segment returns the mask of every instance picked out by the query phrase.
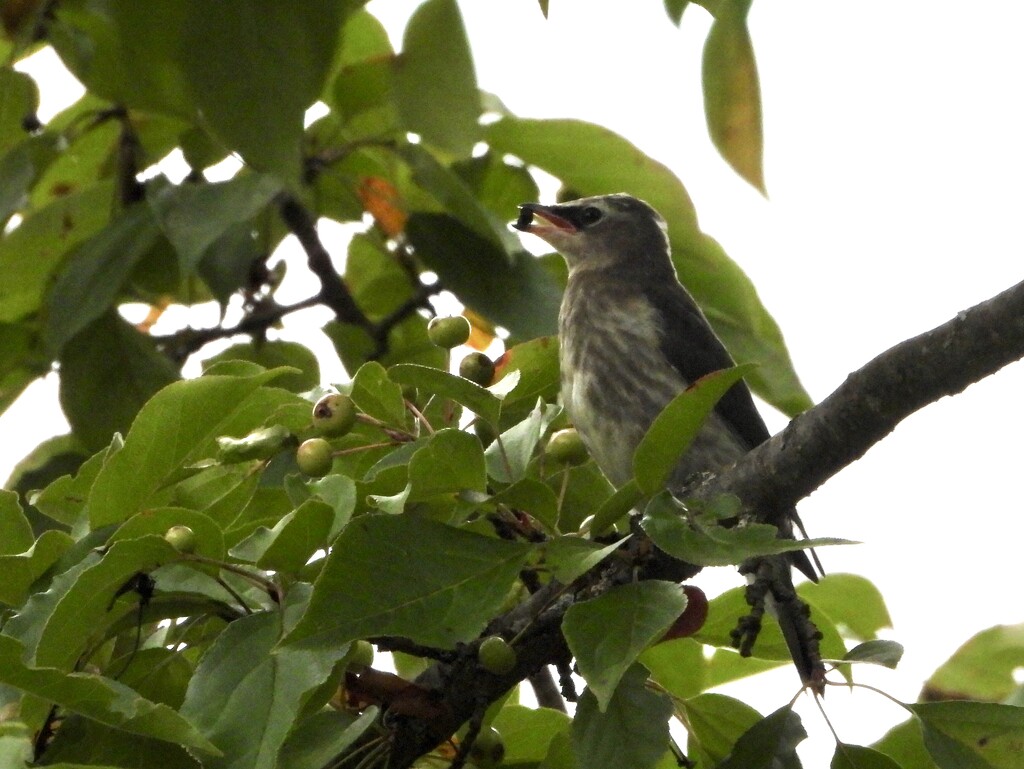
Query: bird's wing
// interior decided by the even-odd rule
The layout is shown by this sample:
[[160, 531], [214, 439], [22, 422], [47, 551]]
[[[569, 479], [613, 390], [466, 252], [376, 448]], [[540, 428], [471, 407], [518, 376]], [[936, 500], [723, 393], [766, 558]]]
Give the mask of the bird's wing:
[[[673, 281], [652, 286], [647, 297], [664, 315], [660, 332], [660, 349], [672, 366], [678, 370], [685, 381], [691, 384], [707, 374], [733, 366], [734, 362], [693, 299], [681, 285]], [[770, 435], [746, 385], [741, 381], [732, 387], [716, 406], [717, 413], [750, 450], [767, 440]]]

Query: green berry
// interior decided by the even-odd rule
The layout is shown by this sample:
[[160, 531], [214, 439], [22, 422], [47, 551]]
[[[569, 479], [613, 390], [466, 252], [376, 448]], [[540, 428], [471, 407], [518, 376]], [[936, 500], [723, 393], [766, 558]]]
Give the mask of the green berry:
[[170, 544], [179, 552], [185, 554], [190, 554], [195, 552], [198, 543], [197, 538], [194, 532], [190, 527], [183, 525], [176, 525], [169, 528], [164, 535], [164, 539]]
[[470, 750], [469, 759], [481, 769], [493, 769], [501, 765], [506, 751], [505, 745], [502, 736], [498, 730], [492, 727], [483, 727], [480, 731]]
[[487, 671], [500, 675], [508, 673], [515, 667], [517, 660], [516, 652], [501, 636], [489, 636], [482, 641], [478, 650], [478, 657], [481, 664]]
[[357, 671], [372, 665], [374, 658], [374, 649], [371, 643], [365, 640], [358, 640], [353, 642], [344, 658], [347, 668]]
[[589, 457], [587, 450], [576, 429], [570, 428], [556, 431], [551, 437], [545, 450], [546, 455], [556, 463], [573, 466], [584, 463]]
[[439, 347], [450, 349], [466, 343], [470, 337], [471, 325], [467, 318], [460, 316], [452, 316], [448, 317], [435, 317], [428, 324], [428, 335], [431, 342]]
[[321, 438], [313, 438], [303, 442], [297, 449], [296, 460], [300, 471], [309, 476], [320, 477], [327, 474], [332, 465], [332, 449], [329, 443]]
[[347, 434], [352, 428], [356, 421], [356, 408], [352, 400], [349, 396], [341, 394], [330, 394], [321, 398], [313, 408], [312, 417], [314, 429], [321, 435], [335, 437]]
[[459, 372], [460, 376], [482, 386], [489, 386], [494, 378], [495, 368], [493, 361], [483, 353], [473, 352], [466, 356], [460, 363]]

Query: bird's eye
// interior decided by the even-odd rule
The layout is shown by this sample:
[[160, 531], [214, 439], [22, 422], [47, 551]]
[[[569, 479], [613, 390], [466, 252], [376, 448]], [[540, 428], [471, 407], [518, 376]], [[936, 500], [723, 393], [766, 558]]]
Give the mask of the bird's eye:
[[579, 216], [583, 224], [588, 225], [594, 224], [603, 217], [603, 212], [598, 208], [593, 206], [585, 207]]

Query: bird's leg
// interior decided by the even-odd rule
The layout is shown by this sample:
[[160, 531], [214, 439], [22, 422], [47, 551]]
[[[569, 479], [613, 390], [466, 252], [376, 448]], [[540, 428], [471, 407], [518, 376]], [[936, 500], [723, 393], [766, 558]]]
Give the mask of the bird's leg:
[[766, 609], [766, 597], [769, 591], [770, 580], [765, 573], [764, 564], [749, 561], [740, 566], [739, 572], [750, 579], [745, 592], [746, 603], [751, 607], [750, 613], [738, 619], [737, 626], [729, 633], [734, 647], [738, 649], [741, 656], [747, 657], [751, 656], [755, 642], [761, 630], [762, 618]]
[[824, 692], [825, 670], [820, 651], [821, 633], [810, 618], [810, 607], [797, 595], [791, 580], [789, 562], [783, 557], [772, 556], [749, 560], [741, 566], [740, 571], [751, 579], [746, 591], [746, 599], [752, 611], [740, 620], [731, 634], [734, 646], [738, 648], [742, 656], [750, 656], [761, 627], [761, 620], [767, 609], [778, 621], [787, 645], [803, 682], [817, 694]]

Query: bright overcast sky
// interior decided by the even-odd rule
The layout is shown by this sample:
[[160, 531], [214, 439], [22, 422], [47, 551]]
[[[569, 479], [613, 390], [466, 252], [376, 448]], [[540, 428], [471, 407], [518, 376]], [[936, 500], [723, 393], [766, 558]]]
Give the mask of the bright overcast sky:
[[[1024, 71], [1024, 3], [1000, 0], [970, 5], [942, 0], [903, 0], [878, 7], [833, 0], [763, 0], [754, 4], [750, 23], [761, 76], [765, 116], [767, 201], [740, 181], [714, 152], [704, 128], [698, 64], [708, 15], [696, 5], [687, 9], [682, 30], [670, 25], [659, 2], [552, 0], [548, 22], [530, 0], [462, 1], [480, 82], [522, 117], [577, 117], [609, 126], [676, 171], [695, 201], [702, 225], [749, 274], [786, 335], [797, 369], [815, 400], [823, 398], [852, 371], [892, 344], [926, 330], [1021, 279], [1024, 158], [1020, 76]], [[811, 535], [858, 539], [865, 544], [821, 552], [827, 570], [864, 573], [883, 590], [897, 626], [889, 635], [908, 647], [898, 672], [859, 675], [898, 697], [914, 700], [924, 678], [974, 632], [989, 626], [1024, 622], [1016, 590], [1024, 528], [1020, 493], [1023, 368], [1019, 364], [908, 419], [894, 434], [800, 505]], [[842, 738], [865, 743], [880, 736], [876, 714], [890, 724], [903, 717], [876, 694], [832, 691], [825, 704]], [[769, 679], [773, 685], [740, 694], [767, 713], [786, 703], [796, 677], [787, 669]], [[824, 766], [833, 743], [809, 702], [800, 708], [814, 744], [803, 751], [809, 766]], [[377, 0], [368, 6], [392, 29], [396, 44], [415, 2]], [[2, 433], [18, 436], [46, 421], [37, 402], [0, 419]], [[1, 474], [30, 447], [8, 436], [0, 456]], [[774, 430], [785, 420], [765, 411]]]

